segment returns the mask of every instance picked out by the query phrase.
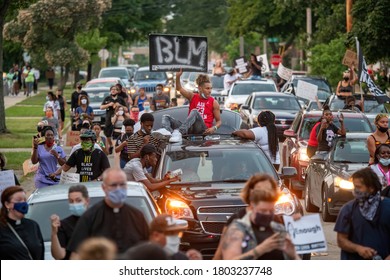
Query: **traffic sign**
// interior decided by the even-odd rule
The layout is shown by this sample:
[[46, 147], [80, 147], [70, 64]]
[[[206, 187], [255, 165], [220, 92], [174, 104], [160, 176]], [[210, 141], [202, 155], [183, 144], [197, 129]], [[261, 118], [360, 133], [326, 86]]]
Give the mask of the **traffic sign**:
[[282, 61], [282, 56], [278, 54], [272, 54], [270, 61], [271, 64], [275, 67], [277, 67]]
[[107, 49], [102, 49], [98, 52], [98, 56], [102, 59], [100, 60], [104, 60], [108, 59], [109, 55], [109, 53]]
[[275, 37], [271, 37], [273, 38], [269, 38], [267, 39], [269, 43], [278, 43], [279, 41], [279, 39]]

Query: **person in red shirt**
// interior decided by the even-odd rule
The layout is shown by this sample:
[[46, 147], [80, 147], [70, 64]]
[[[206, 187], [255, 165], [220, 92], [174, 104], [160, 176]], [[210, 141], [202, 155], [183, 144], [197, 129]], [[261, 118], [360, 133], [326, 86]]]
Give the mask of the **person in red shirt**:
[[314, 155], [317, 149], [318, 145], [317, 135], [316, 130], [317, 132], [317, 128], [321, 123], [321, 121], [317, 121], [319, 122], [316, 122], [312, 129], [310, 133], [307, 149], [307, 156], [310, 158]]
[[[208, 75], [204, 74], [199, 74], [196, 80], [196, 84], [198, 85], [198, 93], [190, 92], [184, 89], [181, 85], [180, 78], [182, 74], [182, 70], [176, 74], [176, 88], [185, 98], [189, 100], [189, 113], [185, 121], [182, 122], [173, 118], [169, 115], [163, 115], [162, 120], [162, 129], [156, 131], [153, 135], [165, 137], [165, 136], [170, 137], [169, 142], [180, 142], [183, 134], [211, 134], [216, 132], [221, 125], [220, 110], [219, 104], [211, 95], [212, 85]], [[215, 118], [215, 126], [213, 124]]]

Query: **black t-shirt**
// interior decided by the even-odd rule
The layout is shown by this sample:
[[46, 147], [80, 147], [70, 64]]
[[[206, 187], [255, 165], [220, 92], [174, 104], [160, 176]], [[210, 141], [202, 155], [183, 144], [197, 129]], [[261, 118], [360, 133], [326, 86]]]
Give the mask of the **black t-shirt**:
[[[251, 65], [252, 75], [257, 76], [261, 76], [261, 70], [260, 70], [252, 63]], [[262, 63], [261, 61], [257, 61], [257, 64], [261, 67], [262, 67]]]
[[[324, 129], [322, 133], [322, 139], [319, 141], [317, 151], [330, 151], [330, 150], [333, 145], [333, 141], [337, 132], [340, 129], [337, 127], [332, 123], [327, 127], [329, 128]], [[321, 126], [320, 124], [317, 128], [317, 136], [318, 134]]]
[[[67, 248], [68, 243], [69, 243], [71, 238], [74, 231], [74, 229], [80, 217], [73, 215], [70, 216], [60, 221], [61, 224], [58, 230], [57, 236], [58, 236], [59, 241], [62, 248]], [[66, 250], [66, 254], [64, 258], [66, 260], [68, 260], [70, 256], [70, 251]]]
[[[264, 231], [261, 230], [257, 227], [251, 223], [252, 227], [252, 229], [254, 232], [256, 238], [257, 244], [261, 244], [266, 239], [274, 234], [274, 232], [271, 227], [266, 227]], [[271, 251], [266, 253], [262, 255], [257, 259], [259, 260], [284, 260], [284, 256], [282, 251], [280, 250], [273, 250]]]
[[80, 173], [80, 182], [84, 182], [96, 180], [106, 169], [110, 167], [109, 161], [105, 153], [101, 150], [95, 149], [90, 153], [84, 152], [81, 148], [72, 153], [66, 164], [71, 167], [76, 167], [77, 169], [76, 173]]
[[79, 96], [80, 94], [84, 95], [88, 96], [88, 93], [82, 90], [81, 91], [80, 93], [78, 91], [74, 91], [72, 94], [71, 99], [71, 107], [72, 111], [73, 109], [75, 110], [78, 106], [79, 108], [78, 102]]
[[[115, 98], [114, 99], [112, 95], [109, 95], [103, 100], [102, 105], [104, 105], [108, 104], [112, 102], [114, 103], [118, 103], [121, 105], [126, 106], [126, 101], [125, 103], [124, 99], [119, 96], [118, 96]], [[105, 125], [108, 126], [112, 125], [111, 120], [112, 117], [115, 111], [115, 109], [111, 106], [107, 108], [106, 109], [106, 120]]]
[[28, 252], [29, 251], [31, 255], [34, 260], [44, 260], [44, 244], [42, 234], [38, 224], [34, 221], [29, 219], [23, 218], [20, 224], [16, 224], [16, 221], [7, 218], [7, 222], [11, 224], [11, 225], [18, 234], [25, 244], [29, 250], [26, 249], [12, 231], [7, 224], [3, 225], [4, 224], [0, 225], [0, 260], [30, 260]]
[[62, 95], [59, 95], [57, 99], [58, 99], [60, 106], [60, 110], [64, 110], [64, 99]]
[[102, 200], [91, 207], [81, 216], [77, 224], [70, 242], [68, 246], [68, 251], [75, 252], [81, 242], [90, 237], [100, 236], [101, 237], [105, 237], [115, 242], [118, 249], [118, 253], [123, 253], [131, 247], [142, 241], [147, 241], [149, 238], [149, 229], [148, 224], [145, 219], [142, 212], [135, 208], [127, 204], [124, 204], [117, 213]]
[[[129, 161], [128, 154], [128, 149], [126, 144], [123, 149], [122, 149], [120, 153], [120, 157], [122, 160]], [[125, 134], [118, 138], [117, 137], [116, 146], [117, 146], [121, 145], [123, 142], [128, 140], [131, 136], [128, 136]]]

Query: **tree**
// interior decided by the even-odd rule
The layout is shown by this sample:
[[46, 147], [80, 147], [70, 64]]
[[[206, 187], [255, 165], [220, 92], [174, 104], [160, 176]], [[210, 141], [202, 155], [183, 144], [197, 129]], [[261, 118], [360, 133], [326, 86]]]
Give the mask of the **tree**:
[[88, 30], [99, 25], [101, 14], [110, 8], [111, 4], [111, 0], [59, 0], [55, 1], [47, 0], [41, 0], [24, 10], [19, 11], [18, 18], [6, 24], [4, 28], [4, 36], [9, 40], [22, 43], [24, 49], [28, 51], [31, 56], [34, 63], [42, 68], [47, 65], [54, 66], [60, 66], [64, 70], [64, 74], [61, 73], [61, 87], [66, 83], [71, 68], [77, 68], [87, 62], [89, 58], [88, 52], [79, 46], [75, 39], [77, 34]]

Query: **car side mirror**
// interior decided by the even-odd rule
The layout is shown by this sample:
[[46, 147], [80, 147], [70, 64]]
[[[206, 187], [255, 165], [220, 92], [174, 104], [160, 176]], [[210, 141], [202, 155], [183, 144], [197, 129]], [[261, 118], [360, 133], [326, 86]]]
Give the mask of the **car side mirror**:
[[243, 105], [242, 104], [241, 109], [246, 110], [250, 110], [250, 109], [249, 105]]
[[286, 179], [295, 177], [297, 175], [297, 171], [295, 167], [282, 167], [282, 173], [280, 174], [280, 178], [282, 179]]
[[329, 154], [330, 153], [325, 152], [323, 153], [317, 153], [311, 157], [310, 161], [316, 163], [321, 163], [325, 162], [326, 159]]
[[296, 134], [292, 129], [288, 129], [284, 131], [283, 134], [286, 138], [287, 137], [296, 138], [297, 135]]

